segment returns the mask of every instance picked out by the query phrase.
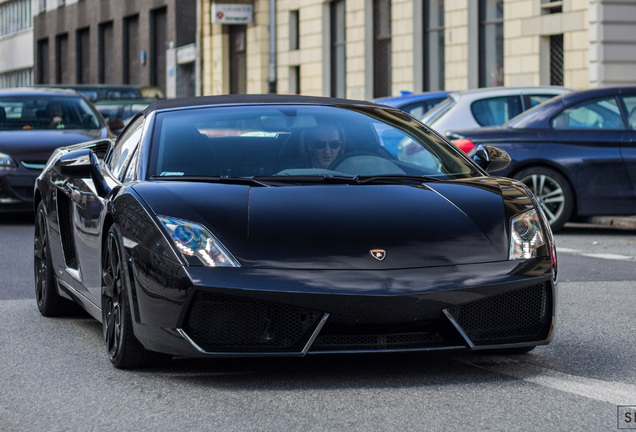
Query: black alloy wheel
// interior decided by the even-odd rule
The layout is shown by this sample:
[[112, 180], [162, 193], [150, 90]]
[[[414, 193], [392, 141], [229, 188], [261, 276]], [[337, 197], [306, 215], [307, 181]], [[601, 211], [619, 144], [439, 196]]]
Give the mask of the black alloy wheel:
[[38, 206], [35, 223], [34, 240], [34, 269], [35, 291], [36, 299], [38, 308], [41, 314], [48, 317], [69, 315], [76, 310], [74, 303], [60, 296], [57, 291], [56, 284], [57, 282], [53, 267], [49, 245], [49, 238], [47, 224], [47, 214], [45, 204], [41, 201]]
[[545, 214], [551, 227], [553, 232], [559, 231], [570, 218], [572, 214], [574, 206], [574, 194], [568, 181], [559, 173], [552, 169], [544, 167], [531, 167], [522, 170], [515, 176], [530, 189], [537, 199], [539, 205]]
[[118, 234], [117, 228], [113, 225], [109, 231], [103, 256], [102, 271], [102, 322], [108, 357], [114, 366], [121, 369], [137, 368], [147, 366], [152, 366], [165, 363], [169, 358], [168, 356], [146, 350], [136, 338], [133, 331], [131, 314], [128, 302], [128, 295], [129, 285]]

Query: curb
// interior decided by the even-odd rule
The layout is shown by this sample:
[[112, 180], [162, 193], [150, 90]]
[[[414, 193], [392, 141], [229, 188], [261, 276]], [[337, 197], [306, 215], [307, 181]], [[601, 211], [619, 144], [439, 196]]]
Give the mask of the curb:
[[636, 216], [617, 217], [611, 216], [599, 216], [595, 217], [591, 217], [589, 221], [593, 224], [598, 225], [614, 227], [622, 229], [631, 230], [636, 230]]

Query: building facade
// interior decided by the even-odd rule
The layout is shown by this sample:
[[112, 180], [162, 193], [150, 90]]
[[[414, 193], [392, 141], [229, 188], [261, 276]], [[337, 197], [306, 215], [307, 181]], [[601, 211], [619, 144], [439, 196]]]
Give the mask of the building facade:
[[34, 44], [33, 33], [32, 0], [0, 0], [0, 88], [7, 88], [32, 85], [33, 81], [34, 56], [33, 51]]
[[34, 12], [34, 42], [35, 84], [130, 84], [159, 87], [170, 97], [195, 95], [197, 61], [196, 44], [197, 0], [36, 0], [37, 8]]
[[401, 91], [454, 90], [491, 86], [561, 85], [572, 88], [585, 88], [636, 83], [636, 3], [632, 0], [405, 0], [255, 0], [219, 1], [199, 0], [198, 26], [201, 30], [201, 94], [278, 92], [368, 99], [396, 94]]

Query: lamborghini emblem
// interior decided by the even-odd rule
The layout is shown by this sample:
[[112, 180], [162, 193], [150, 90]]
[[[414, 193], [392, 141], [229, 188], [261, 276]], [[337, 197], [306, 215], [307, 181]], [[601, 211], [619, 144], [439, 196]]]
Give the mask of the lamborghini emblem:
[[383, 261], [386, 257], [386, 251], [382, 249], [372, 249], [370, 252], [370, 253], [373, 257], [379, 261]]

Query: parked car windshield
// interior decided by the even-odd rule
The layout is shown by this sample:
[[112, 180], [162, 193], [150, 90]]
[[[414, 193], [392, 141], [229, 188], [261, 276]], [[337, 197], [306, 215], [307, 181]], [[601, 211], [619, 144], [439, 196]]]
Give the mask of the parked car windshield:
[[476, 166], [460, 152], [407, 115], [395, 109], [307, 105], [262, 105], [233, 107], [223, 106], [161, 112], [157, 114], [152, 141], [151, 160], [148, 172], [151, 177], [207, 176], [212, 177], [305, 176], [339, 177], [344, 176], [425, 176], [443, 179], [464, 178], [481, 174]]
[[79, 97], [68, 97], [37, 95], [13, 95], [0, 97], [0, 130], [28, 130], [51, 129], [100, 129], [102, 126], [98, 117], [85, 100]]

